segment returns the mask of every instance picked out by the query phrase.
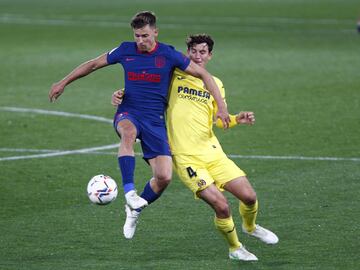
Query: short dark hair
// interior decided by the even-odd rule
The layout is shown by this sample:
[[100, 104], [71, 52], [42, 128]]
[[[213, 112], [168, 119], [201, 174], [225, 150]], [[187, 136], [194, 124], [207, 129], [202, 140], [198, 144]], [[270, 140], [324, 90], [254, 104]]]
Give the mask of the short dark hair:
[[189, 49], [195, 45], [203, 43], [206, 43], [210, 52], [212, 52], [214, 44], [214, 42], [210, 35], [205, 34], [203, 33], [204, 34], [199, 34], [189, 35], [186, 39], [186, 44], [188, 49]]
[[142, 11], [135, 14], [130, 23], [132, 28], [134, 29], [138, 29], [142, 28], [147, 25], [151, 26], [152, 27], [156, 27], [156, 14], [151, 11]]

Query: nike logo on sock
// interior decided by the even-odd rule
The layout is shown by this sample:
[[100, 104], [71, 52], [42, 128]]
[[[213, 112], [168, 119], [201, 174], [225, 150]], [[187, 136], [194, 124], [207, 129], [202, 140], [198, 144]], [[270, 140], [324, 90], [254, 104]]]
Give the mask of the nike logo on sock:
[[234, 231], [235, 229], [235, 225], [232, 230], [231, 230], [226, 233], [230, 233]]

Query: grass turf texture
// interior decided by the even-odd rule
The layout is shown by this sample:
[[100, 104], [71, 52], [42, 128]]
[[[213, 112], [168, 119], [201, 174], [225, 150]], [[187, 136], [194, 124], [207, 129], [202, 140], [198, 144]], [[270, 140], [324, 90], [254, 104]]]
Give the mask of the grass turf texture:
[[[256, 126], [217, 132], [226, 153], [246, 155], [360, 157], [360, 110], [359, 105], [360, 38], [355, 29], [359, 8], [354, 1], [220, 1], [132, 1], [4, 1], [0, 2], [1, 67], [0, 106], [11, 106], [46, 109], [94, 115], [111, 118], [114, 110], [109, 103], [111, 92], [122, 84], [122, 70], [118, 67], [111, 67], [97, 72], [71, 85], [56, 104], [48, 104], [47, 96], [50, 86], [78, 64], [113, 48], [121, 41], [133, 39], [127, 22], [137, 10], [152, 9], [159, 15], [160, 40], [175, 45], [177, 49], [185, 51], [184, 38], [188, 33], [209, 32], [216, 42], [213, 60], [208, 69], [225, 83], [230, 111], [253, 110], [257, 117]], [[246, 171], [257, 192], [260, 203], [259, 223], [274, 230], [279, 235], [280, 244], [270, 247], [242, 234], [235, 200], [229, 197], [240, 239], [260, 260], [255, 263], [229, 261], [224, 241], [214, 228], [212, 211], [202, 202], [196, 201], [175, 175], [172, 183], [161, 199], [143, 212], [135, 238], [130, 242], [121, 237], [124, 218], [122, 193], [113, 204], [103, 207], [90, 204], [85, 193], [87, 181], [95, 174], [104, 173], [111, 175], [120, 183], [115, 155], [78, 155], [0, 162], [1, 197], [0, 224], [0, 269], [280, 269], [357, 269], [360, 265], [358, 258], [359, 205], [358, 196], [360, 172], [359, 161], [322, 161], [234, 159], [237, 164]], [[111, 144], [118, 141], [110, 124], [81, 119], [0, 111], [0, 148], [75, 149]], [[136, 179], [139, 190], [150, 176], [149, 168], [137, 157]], [[25, 154], [1, 151], [0, 158]]]

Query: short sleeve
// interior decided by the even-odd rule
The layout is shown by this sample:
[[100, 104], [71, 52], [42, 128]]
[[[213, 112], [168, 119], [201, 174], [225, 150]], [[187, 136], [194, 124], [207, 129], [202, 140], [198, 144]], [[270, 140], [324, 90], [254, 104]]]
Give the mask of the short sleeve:
[[213, 76], [214, 79], [220, 91], [221, 96], [225, 101], [225, 89], [223, 84], [221, 80], [216, 77]]
[[113, 49], [107, 53], [107, 60], [108, 64], [112, 65], [113, 64], [120, 63], [123, 55], [122, 51], [123, 44], [120, 45], [120, 46]]
[[174, 49], [172, 51], [172, 57], [175, 68], [176, 67], [184, 71], [188, 66], [190, 63], [190, 59], [184, 55], [184, 54]]

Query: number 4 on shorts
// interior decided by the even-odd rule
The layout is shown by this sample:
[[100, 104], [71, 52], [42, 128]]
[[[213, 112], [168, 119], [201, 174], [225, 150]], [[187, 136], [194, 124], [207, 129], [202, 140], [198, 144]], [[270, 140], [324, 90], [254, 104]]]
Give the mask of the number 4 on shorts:
[[196, 178], [197, 175], [195, 171], [190, 167], [187, 167], [186, 169], [189, 176], [191, 178], [195, 176]]

